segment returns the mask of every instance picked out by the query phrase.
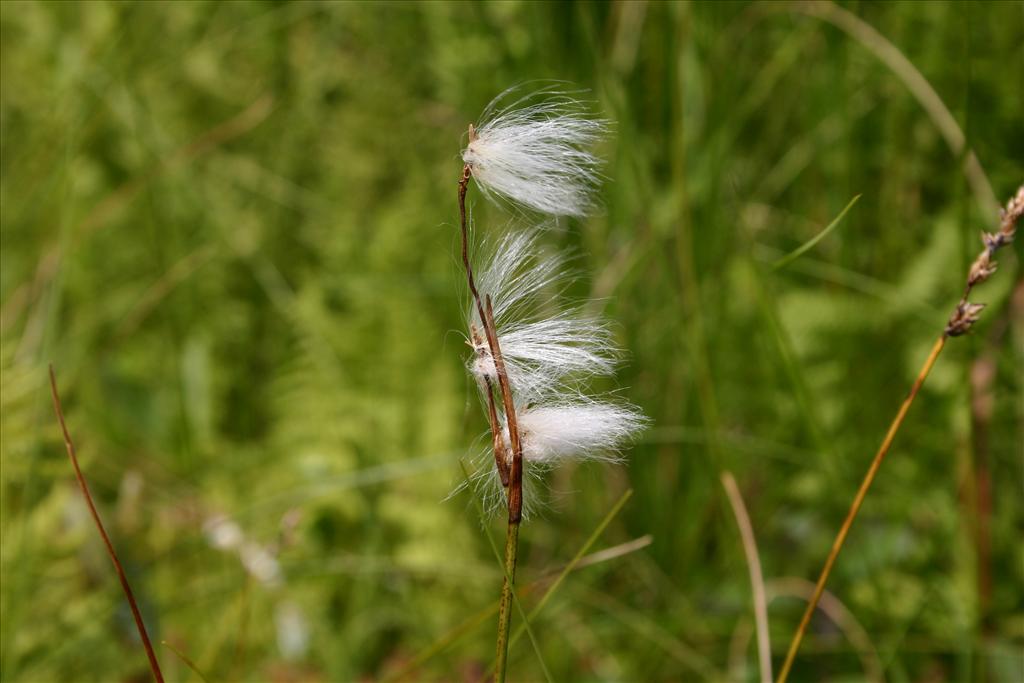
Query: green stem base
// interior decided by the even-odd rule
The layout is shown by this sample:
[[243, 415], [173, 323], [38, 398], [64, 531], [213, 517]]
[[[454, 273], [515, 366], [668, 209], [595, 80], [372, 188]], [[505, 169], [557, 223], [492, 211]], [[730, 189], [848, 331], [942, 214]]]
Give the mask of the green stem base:
[[496, 683], [504, 683], [506, 676], [511, 613], [517, 560], [518, 546], [519, 522], [510, 521], [507, 530], [505, 553], [505, 572], [499, 608], [499, 618], [497, 640], [496, 672], [495, 679]]

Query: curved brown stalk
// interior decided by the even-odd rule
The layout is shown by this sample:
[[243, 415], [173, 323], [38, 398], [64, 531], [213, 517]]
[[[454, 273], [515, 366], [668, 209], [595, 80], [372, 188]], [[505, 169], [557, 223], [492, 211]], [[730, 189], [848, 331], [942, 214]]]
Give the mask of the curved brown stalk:
[[469, 181], [472, 175], [471, 168], [468, 164], [464, 166], [458, 186], [458, 202], [460, 214], [461, 246], [461, 256], [469, 288], [482, 324], [485, 318], [482, 302], [476, 286], [468, 251], [468, 224], [466, 206], [466, 195]]
[[[507, 480], [508, 502], [508, 521], [505, 554], [505, 573], [499, 606], [499, 619], [497, 640], [496, 681], [505, 681], [511, 612], [517, 559], [519, 527], [522, 515], [522, 449], [512, 391], [498, 340], [490, 295], [486, 293], [483, 301], [476, 286], [468, 251], [468, 224], [465, 200], [472, 169], [467, 163], [464, 167], [458, 186], [458, 200], [460, 216], [461, 254], [469, 288], [482, 325], [496, 370], [498, 389], [502, 399], [511, 457], [507, 469], [501, 461], [504, 454], [504, 440], [494, 404], [491, 383], [487, 381], [489, 421], [495, 446], [495, 461], [504, 485]], [[471, 126], [470, 137], [474, 133]]]
[[76, 451], [65, 422], [58, 391], [53, 366], [49, 365], [49, 375], [53, 405], [61, 428], [66, 449], [74, 470], [81, 491], [118, 576], [121, 586], [131, 609], [132, 615], [146, 653], [153, 676], [157, 683], [164, 683], [162, 673], [126, 575], [98, 513], [77, 459]]
[[501, 352], [494, 320], [492, 303], [490, 295], [485, 295], [485, 328], [494, 362], [507, 425], [512, 456], [509, 474], [508, 509], [509, 515], [509, 523], [517, 523], [521, 520], [522, 510], [522, 446], [519, 433], [513, 395]]
[[782, 683], [786, 681], [806, 629], [822, 595], [829, 576], [854, 520], [875, 477], [910, 407], [925, 379], [934, 365], [946, 342], [947, 337], [944, 333], [936, 342], [920, 371], [910, 392], [903, 402], [865, 476], [837, 535], [793, 639], [776, 682]]
[[1000, 211], [999, 229], [993, 233], [982, 233], [984, 248], [970, 266], [963, 295], [952, 313], [942, 334], [934, 344], [909, 393], [903, 402], [867, 472], [835, 539], [814, 591], [791, 643], [776, 683], [785, 683], [808, 625], [820, 599], [833, 566], [864, 499], [915, 397], [949, 338], [967, 334], [978, 319], [985, 304], [970, 303], [969, 299], [974, 287], [989, 278], [996, 270], [995, 253], [1014, 239], [1017, 223], [1024, 214], [1024, 184]]

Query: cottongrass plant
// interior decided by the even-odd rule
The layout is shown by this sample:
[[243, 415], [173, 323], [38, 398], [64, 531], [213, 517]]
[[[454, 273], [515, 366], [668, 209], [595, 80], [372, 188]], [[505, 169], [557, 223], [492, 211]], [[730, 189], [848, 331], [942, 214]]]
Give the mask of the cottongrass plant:
[[[540, 227], [509, 233], [497, 240], [491, 254], [478, 264], [479, 281], [469, 254], [469, 230], [465, 196], [472, 178], [487, 199], [554, 216], [585, 216], [596, 208], [595, 192], [599, 181], [598, 160], [588, 149], [608, 130], [607, 122], [587, 116], [578, 101], [546, 88], [507, 103], [515, 88], [500, 95], [485, 111], [478, 126], [470, 126], [458, 192], [463, 264], [471, 297], [467, 321], [471, 357], [467, 365], [482, 394], [489, 422], [494, 462], [479, 469], [472, 483], [481, 485], [492, 510], [505, 506], [508, 514], [503, 585], [500, 603], [495, 671], [497, 681], [505, 681], [520, 522], [537, 501], [533, 489], [543, 472], [561, 463], [591, 459], [618, 460], [621, 448], [644, 426], [646, 419], [637, 408], [605, 397], [587, 396], [584, 387], [591, 377], [611, 374], [619, 355], [606, 322], [559, 302], [566, 275], [562, 257], [542, 255], [539, 246]], [[524, 475], [533, 483], [524, 494]]]

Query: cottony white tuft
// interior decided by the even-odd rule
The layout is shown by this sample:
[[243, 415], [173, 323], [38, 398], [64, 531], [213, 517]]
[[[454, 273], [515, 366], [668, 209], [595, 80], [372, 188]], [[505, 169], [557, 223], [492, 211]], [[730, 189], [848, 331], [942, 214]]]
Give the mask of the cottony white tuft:
[[[612, 373], [618, 353], [605, 320], [582, 315], [575, 309], [556, 309], [550, 317], [534, 319], [536, 309], [554, 299], [564, 274], [563, 261], [556, 257], [541, 258], [538, 246], [539, 229], [533, 229], [505, 235], [480, 271], [479, 290], [492, 296], [496, 329], [509, 380], [520, 400], [539, 398], [566, 387], [568, 381]], [[469, 314], [470, 344], [474, 351], [468, 368], [483, 386], [485, 377], [497, 385], [496, 370], [476, 307], [471, 304]]]
[[[557, 302], [566, 276], [562, 258], [540, 254], [539, 244], [540, 227], [506, 234], [474, 269], [481, 301], [472, 301], [467, 315], [468, 341], [474, 352], [467, 365], [486, 399], [494, 433], [490, 446], [478, 454], [478, 467], [468, 483], [481, 492], [486, 507], [493, 511], [506, 505], [513, 493], [506, 490], [512, 457], [505, 410], [506, 399], [514, 405], [522, 444], [523, 514], [527, 516], [540, 504], [544, 473], [560, 463], [590, 459], [616, 461], [623, 446], [648, 423], [642, 413], [631, 405], [589, 398], [583, 392], [590, 377], [612, 374], [619, 354], [606, 321]], [[478, 128], [469, 127], [469, 143], [462, 155], [470, 173], [461, 179], [460, 200], [464, 201], [466, 184], [470, 175], [488, 199], [505, 199], [545, 214], [583, 216], [595, 208], [594, 192], [600, 178], [597, 158], [587, 149], [607, 131], [607, 122], [585, 116], [579, 102], [549, 89], [531, 93], [502, 107], [512, 90], [503, 93], [485, 110]], [[479, 308], [489, 296], [493, 309], [495, 332], [509, 382], [502, 387]], [[495, 447], [505, 479], [504, 485], [493, 460]], [[465, 205], [460, 203], [461, 217], [466, 220]], [[464, 239], [468, 225], [462, 222]], [[512, 396], [499, 395], [509, 389]]]
[[[470, 129], [470, 140], [462, 154], [482, 192], [492, 200], [495, 194], [543, 213], [559, 216], [582, 216], [592, 212], [596, 205], [593, 194], [600, 177], [599, 159], [587, 150], [604, 135], [609, 125], [604, 120], [586, 117], [579, 102], [564, 94], [547, 91], [527, 95], [500, 109], [495, 107], [515, 89], [510, 89], [494, 100], [485, 111], [478, 127]], [[545, 98], [538, 103], [516, 108], [536, 96]]]
[[[605, 402], [578, 397], [571, 401], [522, 407], [516, 412], [523, 448], [524, 465], [523, 514], [526, 519], [534, 516], [544, 505], [545, 474], [562, 463], [590, 460], [616, 462], [620, 460], [620, 450], [650, 422], [638, 409], [630, 405]], [[488, 516], [505, 508], [507, 495], [493, 462], [493, 451], [489, 447], [479, 450], [474, 459], [476, 467], [469, 483], [476, 491]], [[509, 437], [506, 427], [503, 431], [506, 457], [510, 457]], [[467, 482], [463, 482], [449, 496], [453, 496], [466, 487]]]
[[[635, 407], [585, 399], [576, 402], [558, 403], [528, 407], [517, 412], [517, 417], [524, 458], [527, 462], [554, 465], [562, 462], [592, 459], [611, 461], [619, 460], [619, 450], [647, 424], [647, 418]], [[506, 428], [505, 433], [506, 442], [508, 438]]]

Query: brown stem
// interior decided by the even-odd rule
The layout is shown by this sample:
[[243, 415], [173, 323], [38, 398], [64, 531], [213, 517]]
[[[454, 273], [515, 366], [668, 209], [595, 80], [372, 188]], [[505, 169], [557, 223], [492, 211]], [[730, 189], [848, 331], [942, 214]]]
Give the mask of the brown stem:
[[[508, 507], [510, 523], [520, 521], [522, 508], [522, 452], [513, 397], [497, 336], [489, 294], [485, 309], [476, 285], [468, 253], [468, 232], [466, 204], [466, 196], [469, 180], [472, 175], [471, 168], [467, 163], [464, 167], [458, 186], [458, 200], [460, 216], [461, 244], [461, 254], [469, 288], [482, 324], [495, 367], [508, 428], [512, 460], [508, 473]], [[498, 444], [503, 441], [496, 415], [491, 424], [493, 441]], [[499, 474], [504, 474], [503, 468], [499, 465]], [[506, 477], [502, 476], [503, 484]], [[499, 455], [496, 451], [496, 461]]]
[[[458, 186], [458, 200], [460, 215], [461, 245], [461, 254], [468, 285], [482, 325], [486, 326], [484, 309], [476, 286], [468, 251], [468, 225], [465, 201], [468, 184], [471, 174], [471, 168], [467, 163], [464, 167]], [[501, 429], [497, 417], [493, 394], [494, 388], [490, 379], [485, 378], [488, 404], [488, 415], [494, 448], [495, 464], [504, 488], [509, 486], [509, 469], [505, 456]], [[495, 345], [491, 344], [489, 335], [487, 339], [493, 355]], [[474, 343], [476, 340], [476, 332], [473, 331]]]
[[507, 461], [506, 452], [500, 426], [498, 421], [494, 396], [494, 387], [489, 377], [485, 377], [485, 381], [488, 404], [488, 415], [490, 427], [492, 434], [495, 462], [503, 487], [508, 488], [509, 484], [509, 466]]
[[[471, 167], [466, 164], [458, 185], [462, 256], [467, 282], [482, 324], [496, 372], [499, 391], [501, 395], [509, 437], [509, 446], [512, 458], [510, 464], [505, 462], [505, 448], [493, 396], [493, 388], [490, 378], [485, 381], [488, 394], [488, 415], [494, 441], [496, 465], [503, 483], [508, 489], [508, 518], [503, 585], [499, 605], [499, 617], [497, 643], [496, 680], [503, 683], [506, 675], [511, 611], [517, 562], [519, 528], [522, 516], [522, 448], [512, 391], [500, 348], [490, 295], [485, 294], [485, 306], [476, 287], [468, 252], [468, 230], [465, 200], [469, 180], [472, 175]], [[474, 134], [471, 126], [470, 137]]]
[[465, 164], [458, 186], [458, 202], [460, 214], [461, 246], [461, 256], [469, 287], [482, 324], [485, 317], [481, 299], [475, 283], [473, 272], [468, 253], [468, 226], [466, 204], [466, 196], [469, 180], [472, 174], [470, 165]]
[[494, 322], [492, 302], [489, 295], [485, 295], [485, 328], [494, 361], [508, 429], [512, 458], [509, 476], [508, 508], [509, 514], [509, 523], [517, 523], [521, 520], [522, 504], [522, 447], [512, 392], [501, 353]]
[[839, 553], [869, 489], [879, 470], [881, 464], [892, 444], [895, 436], [919, 390], [935, 363], [945, 344], [948, 335], [943, 334], [935, 343], [920, 371], [909, 393], [903, 402], [868, 470], [838, 533], [797, 630], [790, 645], [785, 661], [777, 679], [777, 683], [785, 683], [807, 627], [821, 597], [830, 574]]
[[67, 452], [73, 466], [79, 486], [110, 558], [113, 563], [123, 590], [128, 602], [146, 653], [153, 676], [157, 683], [164, 683], [162, 673], [128, 580], [95, 506], [86, 481], [78, 463], [76, 451], [65, 422], [57, 387], [53, 366], [49, 365], [49, 374], [53, 404], [62, 432]]
[[915, 397], [941, 352], [948, 338], [966, 334], [977, 320], [984, 304], [971, 304], [968, 300], [974, 286], [988, 279], [996, 271], [996, 264], [993, 258], [997, 250], [1013, 241], [1018, 221], [1024, 216], [1024, 185], [1022, 185], [1001, 211], [999, 231], [992, 233], [982, 233], [984, 248], [969, 269], [965, 290], [947, 324], [943, 333], [936, 342], [920, 371], [909, 394], [901, 406], [858, 491], [836, 538], [817, 583], [814, 592], [791, 643], [776, 683], [785, 683], [807, 627], [820, 598], [835, 561], [870, 486], [878, 472], [880, 466]]

